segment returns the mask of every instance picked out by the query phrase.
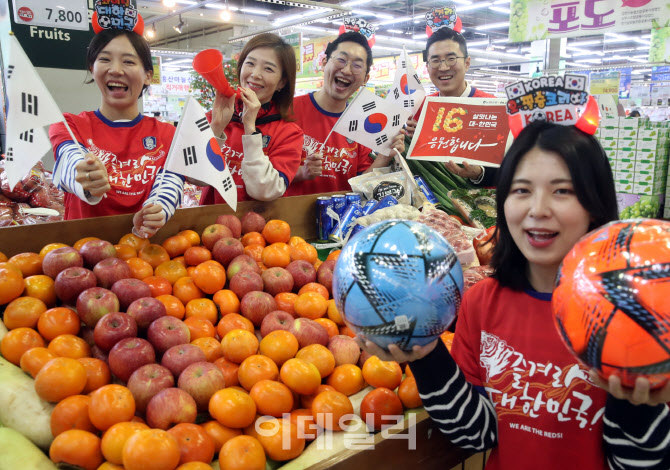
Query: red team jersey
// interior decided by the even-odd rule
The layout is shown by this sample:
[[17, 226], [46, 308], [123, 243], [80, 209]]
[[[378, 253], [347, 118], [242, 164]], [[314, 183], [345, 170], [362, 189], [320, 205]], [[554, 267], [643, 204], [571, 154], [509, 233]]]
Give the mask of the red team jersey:
[[509, 470], [500, 462], [514, 462], [514, 470], [561, 469], [581, 469], [598, 470], [607, 468], [603, 447], [603, 417], [607, 393], [589, 381], [587, 368], [580, 365], [563, 343], [553, 323], [551, 307], [551, 295], [534, 292], [521, 292], [501, 287], [495, 279], [489, 278], [474, 285], [464, 297], [457, 324], [451, 354], [469, 382], [476, 386], [484, 387], [494, 403], [498, 419], [498, 445], [492, 450], [486, 469]]
[[[282, 176], [287, 187], [293, 179], [299, 166], [303, 132], [297, 124], [280, 119], [262, 124], [257, 124], [257, 128], [263, 135], [263, 153], [268, 156], [271, 164]], [[241, 122], [235, 122], [231, 121], [225, 129], [226, 139], [221, 148], [238, 190], [238, 202], [252, 199], [245, 190], [241, 167], [244, 155], [242, 141], [242, 137], [245, 133], [244, 126]], [[225, 202], [218, 192], [212, 186], [203, 189], [200, 205], [215, 204], [224, 204]], [[273, 104], [270, 108], [261, 109], [257, 118], [279, 113]], [[207, 116], [211, 123], [211, 112], [207, 112]]]
[[[132, 121], [114, 122], [107, 119], [98, 111], [88, 111], [75, 115], [63, 113], [78, 142], [84, 145], [88, 151], [96, 155], [106, 166], [111, 188], [97, 205], [90, 205], [71, 193], [65, 192], [65, 220], [138, 212], [151, 191], [157, 171], [163, 167], [176, 129], [173, 125], [140, 115]], [[55, 154], [62, 143], [73, 140], [62, 121], [51, 126], [49, 130], [49, 136]]]
[[[348, 180], [364, 172], [372, 165], [373, 161], [369, 154], [371, 150], [333, 131], [323, 150], [323, 172], [321, 176], [311, 180], [302, 181], [291, 185], [285, 195], [290, 196], [338, 191], [343, 192], [352, 191]], [[307, 154], [313, 154], [320, 150], [324, 141], [342, 113], [331, 113], [324, 110], [316, 103], [312, 93], [294, 98], [293, 106], [296, 122], [304, 131], [304, 143], [302, 151], [302, 161], [306, 158]]]

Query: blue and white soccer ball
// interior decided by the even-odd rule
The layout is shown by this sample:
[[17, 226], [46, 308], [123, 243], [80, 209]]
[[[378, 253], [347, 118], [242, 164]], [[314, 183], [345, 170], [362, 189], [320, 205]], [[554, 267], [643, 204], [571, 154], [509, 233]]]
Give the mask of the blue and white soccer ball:
[[463, 273], [455, 252], [445, 238], [432, 228], [418, 222], [397, 220], [389, 220], [372, 225], [362, 230], [349, 240], [342, 250], [334, 270], [333, 285], [333, 296], [346, 324], [356, 333], [384, 348], [395, 342], [402, 350], [410, 350], [415, 345], [426, 345], [446, 330], [455, 317], [460, 306], [463, 289]]

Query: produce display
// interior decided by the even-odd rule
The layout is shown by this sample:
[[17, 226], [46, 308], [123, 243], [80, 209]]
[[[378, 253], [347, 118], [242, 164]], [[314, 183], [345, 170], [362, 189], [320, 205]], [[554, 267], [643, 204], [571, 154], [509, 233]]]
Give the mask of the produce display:
[[413, 174], [421, 176], [432, 191], [439, 202], [442, 210], [452, 215], [462, 215], [459, 209], [453, 202], [448, 193], [453, 190], [466, 190], [474, 187], [469, 181], [452, 173], [445, 167], [443, 163], [437, 162], [421, 161], [413, 159], [408, 159], [407, 164]]
[[486, 229], [495, 226], [497, 213], [496, 206], [495, 193], [495, 189], [472, 189], [470, 190], [460, 189], [449, 191], [448, 196], [463, 218], [466, 223], [479, 228]]
[[[367, 412], [374, 418], [359, 429], [366, 434], [403, 419], [406, 410], [421, 405], [413, 378], [404, 376], [401, 366], [361, 352], [332, 297], [332, 274], [339, 250], [321, 262], [314, 247], [291, 232], [290, 224], [278, 219], [266, 221], [259, 213], [250, 212], [242, 217], [222, 215], [200, 233], [185, 229], [159, 245], [127, 233], [116, 244], [84, 236], [71, 247], [55, 240], [36, 253], [19, 253], [7, 259], [0, 252], [0, 304], [2, 311], [0, 342], [0, 420], [7, 429], [0, 427], [0, 446], [17, 443], [0, 449], [0, 462], [17, 462], [17, 451], [25, 454], [19, 469], [36, 459], [32, 468], [53, 468], [44, 453], [56, 464], [68, 464], [96, 470], [104, 461], [129, 469], [174, 468], [192, 461], [226, 469], [246, 455], [243, 468], [276, 468], [306, 453], [305, 461], [317, 461], [342, 448], [341, 444], [326, 451], [310, 450], [310, 442], [332, 430], [342, 442], [342, 415]], [[390, 409], [391, 421], [381, 421], [382, 409]]]

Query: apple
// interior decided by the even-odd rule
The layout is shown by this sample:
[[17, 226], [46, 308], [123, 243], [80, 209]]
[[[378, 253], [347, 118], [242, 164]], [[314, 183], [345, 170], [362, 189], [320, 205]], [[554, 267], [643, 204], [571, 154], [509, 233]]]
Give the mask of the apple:
[[242, 225], [240, 220], [237, 216], [233, 215], [219, 215], [214, 223], [227, 226], [232, 232], [232, 237], [237, 238], [241, 238]]
[[316, 282], [317, 282], [327, 288], [328, 292], [332, 297], [332, 284], [333, 272], [335, 268], [336, 260], [325, 260], [319, 267], [316, 274], [317, 274]]
[[205, 361], [190, 364], [179, 376], [178, 381], [178, 388], [185, 390], [195, 401], [199, 412], [206, 412], [208, 409], [209, 401], [212, 395], [217, 391], [225, 388], [225, 381], [222, 373], [217, 366], [212, 363]]
[[99, 239], [97, 240], [92, 240], [84, 244], [79, 250], [84, 260], [85, 266], [91, 268], [104, 259], [116, 257], [116, 250], [113, 244], [108, 241]]
[[100, 287], [92, 287], [82, 292], [78, 297], [76, 303], [76, 308], [79, 316], [83, 323], [92, 328], [94, 328], [99, 320], [101, 318], [108, 313], [113, 312], [119, 312], [120, 306], [117, 296], [110, 290]]
[[169, 349], [174, 346], [182, 344], [188, 344], [190, 341], [190, 331], [187, 325], [181, 320], [171, 316], [165, 315], [154, 320], [149, 326], [147, 332], [147, 339], [154, 347], [159, 354], [163, 354]]
[[123, 339], [128, 338], [136, 337], [138, 332], [137, 324], [134, 318], [122, 312], [111, 312], [103, 316], [97, 323], [93, 331], [93, 338], [96, 345], [105, 352], [109, 352], [117, 342]]
[[179, 377], [183, 370], [192, 363], [205, 361], [207, 360], [205, 354], [202, 349], [192, 344], [180, 344], [170, 348], [162, 355], [161, 364], [172, 372], [175, 377]]
[[176, 424], [183, 423], [194, 423], [197, 415], [197, 406], [195, 400], [185, 391], [174, 387], [170, 387], [162, 390], [152, 397], [147, 406], [146, 411], [146, 420], [148, 425], [152, 428], [156, 428], [166, 430]]
[[107, 352], [103, 350], [98, 346], [97, 345], [93, 345], [92, 347], [91, 345], [91, 357], [102, 360], [106, 363], [108, 363], [108, 352]]
[[217, 241], [224, 238], [232, 237], [232, 232], [227, 226], [219, 224], [212, 224], [205, 228], [202, 234], [201, 239], [202, 244], [209, 250], [212, 251]]
[[306, 284], [316, 281], [316, 271], [313, 265], [305, 260], [295, 260], [288, 264], [286, 270], [292, 275], [294, 282], [293, 290], [296, 292]]
[[336, 362], [336, 366], [344, 364], [357, 364], [361, 353], [361, 349], [353, 338], [345, 335], [336, 335], [329, 339], [327, 347], [330, 350], [334, 357]]
[[71, 247], [62, 247], [51, 251], [45, 255], [42, 264], [43, 273], [53, 279], [55, 279], [60, 272], [69, 267], [83, 267], [84, 263], [83, 258], [77, 250]]
[[275, 310], [266, 315], [261, 324], [260, 329], [261, 336], [264, 337], [271, 332], [277, 330], [284, 330], [289, 331], [294, 319], [293, 315], [281, 310]]
[[248, 293], [252, 291], [263, 291], [264, 284], [261, 276], [255, 272], [247, 271], [243, 271], [234, 275], [229, 282], [229, 289], [235, 293], [240, 300]]
[[321, 325], [313, 320], [301, 317], [294, 320], [289, 329], [289, 331], [295, 336], [299, 343], [299, 347], [302, 348], [311, 344], [320, 344], [324, 346], [327, 346], [329, 338], [327, 330]]
[[144, 413], [150, 400], [158, 393], [165, 389], [173, 387], [175, 382], [173, 374], [165, 367], [155, 363], [144, 365], [133, 372], [127, 382], [127, 387], [131, 392], [134, 397], [137, 411]]
[[94, 336], [94, 328], [90, 327], [86, 325], [81, 325], [78, 335], [80, 337], [90, 346], [91, 346], [95, 345]]
[[248, 255], [242, 254], [231, 260], [227, 268], [227, 278], [230, 279], [238, 273], [244, 271], [249, 271], [254, 272], [260, 275], [262, 271], [258, 264], [252, 257]]
[[241, 225], [242, 235], [251, 232], [256, 232], [261, 233], [265, 226], [266, 222], [265, 218], [261, 215], [255, 212], [247, 212], [242, 216], [241, 221]]
[[81, 267], [69, 267], [58, 273], [54, 282], [54, 287], [56, 295], [64, 304], [75, 305], [79, 294], [85, 290], [97, 286], [97, 279], [94, 273], [88, 269]]
[[215, 244], [212, 250], [212, 258], [220, 263], [226, 268], [227, 268], [231, 261], [244, 253], [244, 246], [241, 241], [236, 238], [226, 237], [218, 240]]
[[98, 286], [108, 289], [118, 280], [133, 277], [129, 266], [126, 261], [119, 258], [107, 258], [97, 263], [93, 268], [94, 273], [98, 279]]
[[265, 288], [264, 290], [274, 296], [283, 292], [291, 292], [293, 288], [294, 282], [292, 275], [286, 269], [279, 267], [272, 267], [262, 272], [262, 277]]
[[365, 361], [371, 357], [373, 356], [367, 352], [363, 350], [361, 350], [361, 352], [360, 357], [358, 363], [359, 368], [361, 368], [362, 369], [365, 362]]
[[256, 328], [260, 327], [263, 320], [270, 312], [277, 310], [277, 305], [273, 296], [265, 292], [259, 291], [253, 291], [246, 294], [242, 299], [240, 305], [240, 313], [251, 321]]
[[144, 339], [135, 337], [122, 339], [113, 346], [108, 355], [108, 361], [111, 372], [121, 381], [127, 382], [134, 371], [147, 364], [156, 363], [155, 351], [151, 343]]
[[132, 302], [127, 309], [127, 314], [135, 318], [139, 329], [143, 330], [147, 329], [154, 320], [167, 315], [167, 311], [165, 305], [158, 299], [151, 297], [143, 297]]
[[130, 277], [130, 278], [121, 279], [115, 282], [111, 287], [111, 291], [115, 293], [119, 300], [121, 311], [126, 312], [131, 303], [138, 299], [145, 297], [152, 297], [151, 289], [148, 284], [138, 279]]

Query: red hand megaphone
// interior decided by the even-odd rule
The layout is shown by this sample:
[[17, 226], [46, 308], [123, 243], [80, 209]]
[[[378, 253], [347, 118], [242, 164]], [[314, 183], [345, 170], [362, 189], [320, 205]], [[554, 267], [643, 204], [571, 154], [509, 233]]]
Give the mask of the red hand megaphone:
[[223, 68], [223, 55], [218, 49], [207, 49], [200, 52], [194, 57], [193, 64], [194, 70], [201, 74], [205, 80], [226, 97], [230, 97], [235, 94], [241, 92], [233, 88], [226, 79]]

